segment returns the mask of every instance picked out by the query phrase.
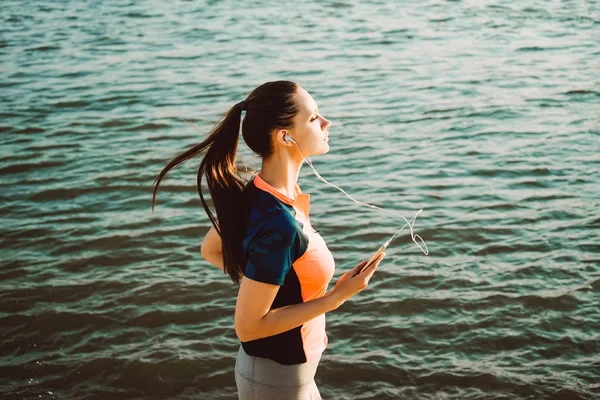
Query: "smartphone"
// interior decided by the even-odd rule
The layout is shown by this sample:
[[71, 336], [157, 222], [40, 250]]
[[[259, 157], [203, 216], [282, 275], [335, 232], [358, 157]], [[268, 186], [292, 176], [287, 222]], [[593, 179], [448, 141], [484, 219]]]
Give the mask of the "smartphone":
[[381, 245], [377, 252], [373, 255], [361, 269], [358, 274], [362, 273], [371, 263], [375, 261], [378, 256], [387, 249], [387, 248], [391, 242], [391, 238], [385, 242], [385, 243]]

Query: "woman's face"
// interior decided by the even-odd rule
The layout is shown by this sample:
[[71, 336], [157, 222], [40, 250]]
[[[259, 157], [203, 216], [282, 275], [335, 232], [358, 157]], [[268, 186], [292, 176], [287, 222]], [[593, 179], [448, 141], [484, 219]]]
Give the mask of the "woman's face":
[[[305, 89], [298, 87], [296, 99], [298, 103], [299, 110], [298, 114], [294, 117], [294, 124], [293, 128], [285, 130], [279, 130], [276, 134], [279, 136], [275, 139], [280, 143], [289, 146], [296, 151], [300, 150], [303, 156], [324, 154], [329, 151], [328, 136], [328, 128], [331, 122], [319, 114], [317, 105], [313, 98]], [[292, 142], [287, 143], [283, 142], [283, 137], [286, 132], [297, 143], [298, 147]]]

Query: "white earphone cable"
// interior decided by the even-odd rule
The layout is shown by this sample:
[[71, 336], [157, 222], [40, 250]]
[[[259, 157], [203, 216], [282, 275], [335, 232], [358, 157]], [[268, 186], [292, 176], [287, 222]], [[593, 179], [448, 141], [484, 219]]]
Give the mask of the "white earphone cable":
[[[426, 244], [420, 235], [414, 233], [413, 229], [417, 216], [424, 210], [420, 208], [411, 220], [412, 223], [409, 221], [402, 215], [397, 212], [376, 206], [356, 200], [345, 191], [339, 187], [326, 181], [315, 169], [309, 157], [303, 155], [297, 143], [287, 135], [285, 136], [295, 144], [303, 158], [311, 168], [318, 179], [342, 192], [349, 198], [356, 203], [367, 207], [390, 213], [400, 217], [407, 222], [397, 231], [393, 235], [388, 241], [388, 243], [390, 242], [408, 225], [410, 229], [411, 239], [425, 255], [428, 255], [428, 250]], [[420, 240], [424, 248], [416, 241], [417, 237]]]

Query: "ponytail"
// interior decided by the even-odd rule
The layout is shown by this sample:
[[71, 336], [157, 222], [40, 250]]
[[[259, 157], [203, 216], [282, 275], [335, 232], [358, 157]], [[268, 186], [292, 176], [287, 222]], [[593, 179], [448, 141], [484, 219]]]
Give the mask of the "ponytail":
[[[160, 182], [167, 173], [184, 162], [206, 151], [205, 155], [200, 164], [197, 175], [197, 188], [203, 207], [215, 229], [222, 239], [222, 249], [225, 273], [229, 275], [235, 283], [239, 283], [242, 273], [239, 249], [241, 245], [241, 228], [240, 224], [244, 216], [242, 209], [244, 204], [243, 195], [246, 181], [239, 175], [235, 160], [238, 146], [241, 115], [243, 107], [243, 103], [238, 103], [229, 110], [209, 135], [206, 140], [173, 158], [158, 175], [154, 182], [154, 189], [152, 201], [152, 209], [153, 213]], [[202, 192], [202, 184], [203, 174], [206, 178], [207, 185], [216, 211], [216, 216], [212, 213]]]

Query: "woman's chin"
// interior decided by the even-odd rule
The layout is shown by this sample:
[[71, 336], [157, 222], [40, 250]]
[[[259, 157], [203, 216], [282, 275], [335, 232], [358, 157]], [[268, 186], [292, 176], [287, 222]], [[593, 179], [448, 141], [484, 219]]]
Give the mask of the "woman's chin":
[[314, 151], [309, 153], [309, 156], [315, 156], [325, 154], [329, 152], [329, 144], [325, 141], [320, 148]]
[[330, 148], [328, 142], [329, 141], [325, 141], [323, 145], [323, 150], [318, 154], [324, 154], [328, 153]]

